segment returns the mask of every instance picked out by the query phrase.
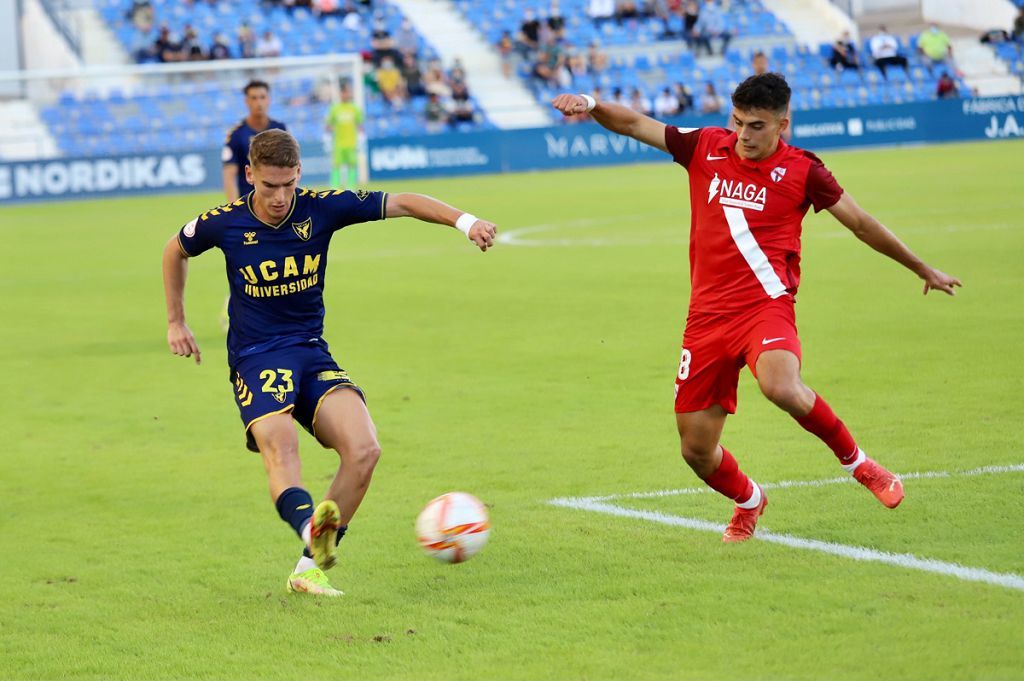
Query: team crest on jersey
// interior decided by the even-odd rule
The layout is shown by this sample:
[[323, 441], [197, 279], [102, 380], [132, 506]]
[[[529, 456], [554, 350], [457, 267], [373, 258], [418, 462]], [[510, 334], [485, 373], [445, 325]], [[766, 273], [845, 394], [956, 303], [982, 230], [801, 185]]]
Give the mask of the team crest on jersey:
[[777, 183], [782, 180], [786, 173], [786, 169], [782, 167], [776, 167], [771, 171], [770, 175], [772, 180]]
[[260, 243], [255, 239], [256, 235], [256, 232], [245, 232], [243, 235], [244, 238], [243, 245], [254, 245]]
[[280, 403], [283, 403], [285, 399], [286, 395], [284, 392], [275, 392], [277, 393], [273, 393], [273, 396], [276, 401]]
[[308, 241], [311, 237], [312, 223], [312, 218], [308, 218], [301, 223], [291, 223], [292, 228], [298, 237], [304, 241]]
[[363, 189], [359, 189], [355, 191], [356, 197], [361, 201], [365, 200], [371, 193], [367, 190]]

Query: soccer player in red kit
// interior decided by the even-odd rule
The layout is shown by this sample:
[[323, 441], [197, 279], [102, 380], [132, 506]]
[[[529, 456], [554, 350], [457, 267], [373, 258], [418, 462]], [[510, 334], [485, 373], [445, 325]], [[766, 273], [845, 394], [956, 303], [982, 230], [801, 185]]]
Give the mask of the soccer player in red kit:
[[619, 105], [595, 101], [590, 95], [562, 94], [552, 104], [566, 116], [587, 112], [604, 127], [670, 153], [688, 172], [691, 208], [690, 251], [691, 296], [676, 384], [675, 409], [683, 459], [710, 487], [737, 503], [722, 540], [737, 543], [751, 537], [768, 501], [762, 489], [741, 471], [735, 458], [719, 443], [727, 415], [735, 412], [738, 375], [744, 364], [752, 370], [764, 395], [832, 449], [842, 466], [883, 504], [894, 509], [905, 497], [900, 479], [867, 456], [825, 400], [801, 382], [801, 347], [795, 323], [794, 305], [800, 277], [801, 222], [808, 209], [827, 210], [866, 244], [909, 269], [924, 281], [924, 294], [933, 289], [952, 295], [960, 281], [924, 263], [897, 237], [855, 202], [814, 154], [787, 144], [781, 137], [787, 129], [791, 89], [780, 74], [766, 73], [747, 78], [732, 95], [734, 131], [714, 127], [691, 129], [669, 126]]

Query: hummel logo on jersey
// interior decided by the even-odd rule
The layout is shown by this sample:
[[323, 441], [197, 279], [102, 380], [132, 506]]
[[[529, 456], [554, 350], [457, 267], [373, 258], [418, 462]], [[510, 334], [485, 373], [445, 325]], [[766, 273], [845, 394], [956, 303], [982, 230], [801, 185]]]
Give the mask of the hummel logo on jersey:
[[247, 232], [243, 234], [244, 240], [242, 245], [251, 245], [258, 244], [258, 240], [255, 240], [256, 232]]
[[712, 161], [723, 160], [727, 158], [727, 156], [713, 156], [709, 153], [706, 157], [707, 162], [708, 161]]
[[762, 345], [767, 345], [776, 342], [780, 341], [785, 340], [785, 337], [770, 338], [772, 339], [764, 338], [762, 340]]
[[776, 167], [771, 171], [770, 175], [773, 181], [777, 183], [784, 177], [786, 173], [786, 169], [782, 167]]

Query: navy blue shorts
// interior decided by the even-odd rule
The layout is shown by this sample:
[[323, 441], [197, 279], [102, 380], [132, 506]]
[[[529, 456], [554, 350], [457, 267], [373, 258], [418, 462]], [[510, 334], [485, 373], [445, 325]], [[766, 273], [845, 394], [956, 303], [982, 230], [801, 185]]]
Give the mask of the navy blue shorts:
[[317, 413], [324, 397], [338, 388], [352, 388], [365, 400], [362, 391], [337, 364], [324, 347], [310, 344], [291, 346], [241, 358], [231, 370], [231, 379], [234, 384], [236, 402], [245, 428], [247, 448], [255, 453], [259, 451], [251, 432], [251, 426], [256, 422], [271, 415], [290, 412], [295, 420], [314, 436]]

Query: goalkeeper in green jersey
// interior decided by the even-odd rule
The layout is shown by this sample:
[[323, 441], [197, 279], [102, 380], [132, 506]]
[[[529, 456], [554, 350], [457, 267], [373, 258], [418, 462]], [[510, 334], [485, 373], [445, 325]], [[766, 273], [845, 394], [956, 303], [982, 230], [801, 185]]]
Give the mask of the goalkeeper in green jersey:
[[[333, 138], [331, 185], [335, 189], [349, 189], [355, 187], [357, 180], [358, 133], [363, 121], [363, 111], [352, 100], [351, 86], [346, 82], [341, 85], [339, 102], [334, 103], [329, 109], [324, 125]], [[346, 179], [342, 185], [343, 172]]]

